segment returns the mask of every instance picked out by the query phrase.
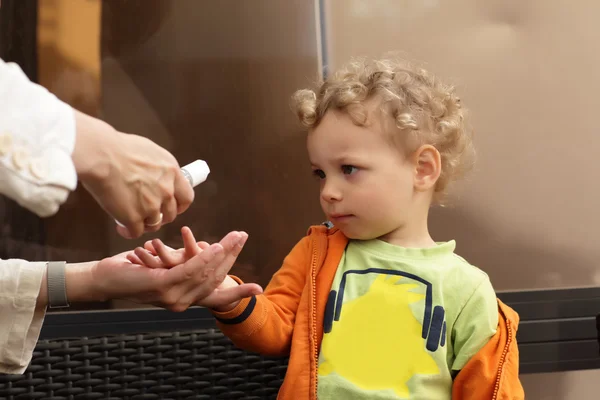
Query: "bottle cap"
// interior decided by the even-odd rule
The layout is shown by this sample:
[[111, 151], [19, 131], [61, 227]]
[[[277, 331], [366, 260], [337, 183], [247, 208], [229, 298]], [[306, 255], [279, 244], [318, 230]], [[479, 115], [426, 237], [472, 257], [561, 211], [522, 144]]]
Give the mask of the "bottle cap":
[[206, 180], [210, 172], [210, 169], [207, 164], [204, 160], [197, 160], [181, 168], [182, 172], [193, 188]]

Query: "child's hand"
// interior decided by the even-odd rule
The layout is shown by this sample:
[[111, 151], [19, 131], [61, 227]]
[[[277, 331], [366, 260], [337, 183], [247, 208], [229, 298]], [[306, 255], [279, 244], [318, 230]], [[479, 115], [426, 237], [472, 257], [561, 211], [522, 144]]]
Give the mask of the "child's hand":
[[[166, 246], [159, 238], [146, 242], [143, 250], [140, 246], [126, 256], [132, 262], [152, 268], [169, 268], [189, 262], [210, 246], [207, 242], [197, 242], [189, 228], [183, 227], [181, 232], [184, 244], [184, 248], [176, 250]], [[256, 284], [240, 284], [226, 274], [216, 274], [216, 287], [212, 293], [207, 296], [196, 301], [196, 305], [214, 309], [218, 311], [227, 311], [233, 309], [243, 298], [262, 293], [262, 288]], [[242, 236], [241, 244], [236, 247], [235, 251], [226, 257], [225, 267], [228, 272], [242, 249], [248, 235], [244, 232], [234, 232]], [[207, 276], [211, 271], [204, 272]]]
[[[145, 243], [143, 248], [139, 247], [135, 249], [133, 253], [128, 253], [128, 258], [131, 262], [140, 263], [151, 268], [169, 268], [184, 263], [199, 254], [210, 246], [207, 242], [202, 241], [196, 242], [193, 234], [188, 227], [183, 227], [181, 231], [184, 247], [180, 249], [174, 249], [166, 245], [159, 239], [154, 239]], [[247, 236], [243, 231], [241, 234]]]

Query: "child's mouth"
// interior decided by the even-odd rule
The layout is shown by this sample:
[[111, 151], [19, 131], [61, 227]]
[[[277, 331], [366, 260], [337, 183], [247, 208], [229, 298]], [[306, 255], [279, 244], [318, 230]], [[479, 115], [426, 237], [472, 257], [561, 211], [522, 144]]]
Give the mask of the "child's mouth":
[[330, 216], [330, 218], [335, 224], [335, 222], [342, 223], [346, 222], [355, 216], [351, 214], [335, 214]]

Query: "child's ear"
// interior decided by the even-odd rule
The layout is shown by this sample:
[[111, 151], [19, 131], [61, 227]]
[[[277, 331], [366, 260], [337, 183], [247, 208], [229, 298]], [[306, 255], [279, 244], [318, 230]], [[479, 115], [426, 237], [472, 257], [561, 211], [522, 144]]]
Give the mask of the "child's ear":
[[415, 167], [415, 173], [414, 180], [415, 190], [420, 191], [427, 191], [435, 187], [435, 185], [441, 173], [441, 157], [439, 152], [433, 145], [423, 145], [413, 153], [413, 160]]

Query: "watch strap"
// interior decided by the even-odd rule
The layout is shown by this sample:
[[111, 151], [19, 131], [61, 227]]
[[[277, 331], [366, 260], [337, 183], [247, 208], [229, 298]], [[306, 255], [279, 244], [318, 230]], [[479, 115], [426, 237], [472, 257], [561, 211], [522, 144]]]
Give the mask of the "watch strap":
[[66, 262], [59, 261], [61, 262], [47, 262], [47, 280], [48, 302], [48, 308], [64, 308], [69, 307], [66, 291], [66, 285], [65, 272]]

